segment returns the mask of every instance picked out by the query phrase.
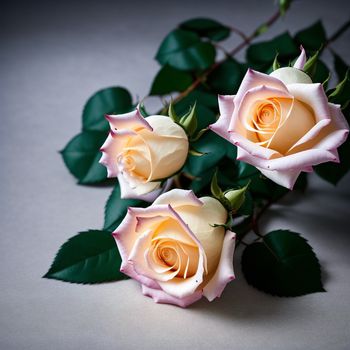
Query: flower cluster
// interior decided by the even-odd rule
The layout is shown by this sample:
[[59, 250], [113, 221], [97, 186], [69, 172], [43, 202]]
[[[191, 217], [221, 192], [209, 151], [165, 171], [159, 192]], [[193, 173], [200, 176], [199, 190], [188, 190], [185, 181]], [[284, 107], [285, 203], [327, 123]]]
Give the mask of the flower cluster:
[[[130, 207], [123, 221], [113, 234], [122, 258], [121, 271], [141, 283], [143, 293], [158, 302], [174, 304], [185, 307], [204, 296], [210, 301], [219, 296], [228, 282], [234, 279], [233, 260], [235, 233], [225, 229], [228, 213], [222, 202], [212, 197], [197, 198], [192, 191], [174, 189], [166, 192], [171, 186], [172, 178], [183, 166], [187, 158], [189, 141], [183, 128], [167, 116], [156, 115], [143, 118], [137, 108], [134, 112], [120, 115], [106, 115], [110, 125], [110, 133], [101, 150], [103, 155], [100, 162], [107, 167], [109, 177], [118, 177], [122, 198], [138, 198], [153, 202], [148, 208]], [[268, 75], [249, 69], [246, 74], [235, 96], [219, 96], [220, 117], [216, 123], [210, 125], [210, 129], [238, 147], [238, 159], [254, 166], [266, 177], [287, 188], [292, 188], [301, 172], [311, 172], [313, 166], [327, 161], [338, 162], [337, 148], [346, 140], [349, 128], [339, 106], [329, 102], [321, 84], [312, 82], [311, 78], [302, 70], [307, 60], [304, 49], [292, 67], [280, 68]]]

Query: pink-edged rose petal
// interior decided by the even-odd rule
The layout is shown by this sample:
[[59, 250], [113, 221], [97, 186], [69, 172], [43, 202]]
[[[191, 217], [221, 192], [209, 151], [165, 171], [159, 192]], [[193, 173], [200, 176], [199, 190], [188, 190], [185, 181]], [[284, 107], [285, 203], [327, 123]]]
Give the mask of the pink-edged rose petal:
[[214, 275], [208, 283], [203, 290], [203, 295], [210, 301], [218, 297], [220, 297], [223, 291], [227, 284], [235, 278], [233, 267], [233, 258], [235, 246], [235, 240], [236, 234], [228, 230], [225, 235], [221, 255], [220, 260], [216, 271]]

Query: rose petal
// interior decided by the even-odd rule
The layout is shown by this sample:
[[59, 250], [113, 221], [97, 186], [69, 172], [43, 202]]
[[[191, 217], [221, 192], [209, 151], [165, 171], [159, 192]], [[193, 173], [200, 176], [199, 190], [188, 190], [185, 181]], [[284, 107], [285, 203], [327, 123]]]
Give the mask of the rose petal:
[[324, 162], [331, 161], [336, 161], [335, 157], [330, 151], [321, 149], [310, 149], [294, 154], [274, 159], [269, 160], [260, 158], [250, 154], [244, 150], [240, 150], [238, 153], [237, 159], [241, 160], [250, 164], [256, 167], [262, 168], [266, 170], [276, 170], [280, 171], [299, 170], [311, 166], [319, 164]]
[[222, 137], [230, 141], [230, 136], [228, 132], [228, 130], [234, 107], [233, 98], [235, 97], [232, 95], [219, 95], [218, 98], [218, 102], [219, 106], [220, 116], [216, 123], [210, 125], [209, 128], [217, 134]]
[[198, 199], [192, 190], [173, 189], [173, 190], [167, 192], [158, 197], [154, 202], [154, 205], [169, 204], [175, 209], [180, 206], [190, 205], [191, 206], [201, 206], [203, 205], [202, 201]]
[[299, 152], [308, 149], [310, 149], [315, 142], [315, 139], [326, 126], [331, 123], [331, 120], [327, 119], [323, 119], [314, 125], [312, 129], [310, 130], [291, 147], [288, 151], [286, 155], [287, 155]]
[[107, 138], [104, 143], [100, 149], [102, 156], [99, 163], [104, 165], [107, 169], [107, 177], [109, 178], [117, 176], [119, 172], [117, 160], [117, 157], [122, 151], [125, 144], [129, 139], [129, 138], [134, 136], [136, 134], [132, 131], [127, 130], [115, 131], [111, 130]]
[[[282, 171], [280, 169], [279, 171], [267, 170], [262, 168], [256, 167], [261, 173], [274, 182], [278, 184], [291, 190], [292, 190], [297, 179], [301, 172], [301, 170], [292, 170], [294, 169]], [[309, 168], [305, 168], [308, 169], [309, 171]]]
[[307, 59], [305, 50], [304, 49], [302, 45], [300, 45], [300, 48], [301, 52], [294, 64], [293, 67], [298, 69], [303, 70], [305, 64]]
[[251, 110], [253, 105], [259, 100], [263, 100], [271, 97], [278, 98], [294, 98], [285, 89], [281, 90], [273, 87], [263, 85], [249, 89], [244, 95], [241, 99], [239, 105], [237, 99], [237, 94], [234, 101], [235, 107], [232, 118], [230, 122], [229, 128], [229, 132], [232, 131], [240, 133], [242, 136], [246, 137], [251, 134], [247, 131], [246, 125], [250, 120], [247, 118], [251, 116]]
[[226, 223], [227, 217], [227, 211], [219, 201], [211, 197], [202, 197], [201, 200], [203, 205], [199, 207], [191, 206], [193, 207], [187, 206], [177, 207], [176, 210], [181, 217], [189, 226], [192, 232], [195, 232], [197, 238], [204, 249], [207, 259], [207, 265], [208, 275], [214, 273], [220, 258], [225, 231], [224, 227], [214, 227], [211, 225], [222, 225]]
[[323, 119], [330, 119], [330, 113], [328, 103], [328, 99], [324, 91], [322, 84], [317, 83], [311, 84], [301, 84], [289, 84], [288, 87], [290, 94], [294, 96], [294, 98], [304, 103], [312, 108], [316, 119], [316, 123]]
[[191, 304], [197, 301], [202, 298], [202, 293], [201, 291], [197, 291], [191, 295], [187, 297], [179, 298], [177, 298], [168, 294], [161, 290], [150, 288], [144, 285], [142, 285], [142, 293], [146, 296], [151, 297], [156, 303], [171, 304], [179, 306], [185, 308]]
[[256, 87], [264, 85], [270, 88], [273, 88], [288, 93], [288, 90], [284, 83], [277, 79], [266, 74], [255, 71], [251, 69], [248, 69], [246, 74], [242, 81], [242, 82], [238, 90], [234, 100], [234, 103], [236, 107], [240, 105], [243, 98], [247, 91]]
[[159, 183], [160, 182], [152, 182], [149, 184], [156, 184], [157, 186], [155, 186], [156, 189], [152, 191], [147, 193], [141, 194], [137, 191], [136, 190], [131, 188], [128, 183], [123, 176], [118, 176], [118, 180], [120, 184], [121, 192], [121, 198], [125, 199], [130, 198], [143, 200], [148, 202], [152, 202], [159, 196], [163, 193], [165, 192], [171, 187], [173, 180], [172, 178], [168, 179], [163, 185], [162, 187], [157, 189], [157, 187]]
[[138, 108], [137, 109], [131, 112], [123, 114], [115, 115], [107, 115], [105, 116], [108, 121], [110, 125], [111, 130], [117, 130], [121, 129], [134, 130], [139, 128], [142, 127], [152, 131], [152, 127], [149, 124], [141, 114]]
[[269, 159], [282, 156], [278, 151], [266, 148], [248, 140], [239, 134], [234, 132], [230, 133], [232, 143], [236, 145], [238, 148], [237, 159], [241, 157], [240, 154], [239, 150], [240, 148], [250, 154], [254, 157], [258, 157], [264, 159]]
[[162, 116], [151, 116], [146, 119], [153, 128], [153, 131], [143, 130], [139, 131], [139, 136], [143, 139], [148, 148], [151, 168], [147, 181], [153, 181], [165, 178], [173, 175], [182, 167], [186, 160], [189, 146], [188, 139], [183, 129], [168, 117]]
[[217, 297], [220, 297], [224, 289], [228, 282], [232, 281], [235, 277], [233, 267], [233, 258], [235, 243], [235, 238], [236, 234], [230, 231], [227, 231], [224, 238], [219, 264], [216, 271], [214, 275], [209, 282], [203, 289], [203, 295], [210, 301]]

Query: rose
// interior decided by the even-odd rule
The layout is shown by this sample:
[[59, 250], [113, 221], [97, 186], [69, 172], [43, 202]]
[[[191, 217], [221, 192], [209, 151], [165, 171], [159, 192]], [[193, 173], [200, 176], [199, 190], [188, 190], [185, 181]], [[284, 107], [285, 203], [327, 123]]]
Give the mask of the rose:
[[297, 178], [302, 171], [311, 172], [313, 166], [327, 161], [339, 162], [337, 148], [345, 141], [349, 131], [349, 127], [339, 106], [328, 102], [322, 85], [313, 83], [308, 75], [302, 71], [306, 59], [304, 49], [293, 67], [280, 68], [268, 75], [249, 69], [244, 78], [235, 96], [219, 96], [220, 117], [216, 123], [210, 126], [212, 130], [238, 147], [237, 159], [253, 165], [267, 177], [285, 187], [292, 189]]
[[225, 232], [225, 227], [212, 225], [216, 224], [221, 225], [225, 223], [227, 218], [227, 212], [218, 200], [210, 197], [197, 198], [192, 191], [174, 189], [159, 196], [152, 205], [147, 208], [129, 208], [127, 215], [113, 234], [122, 258], [121, 271], [142, 284], [143, 294], [152, 297], [156, 302], [173, 304], [184, 307], [200, 299], [203, 295], [210, 301], [216, 297], [220, 296], [227, 283], [235, 278], [232, 265], [235, 234], [229, 231]]
[[116, 115], [107, 115], [106, 117], [110, 125], [110, 133], [101, 149], [103, 153], [100, 163], [107, 167], [108, 177], [117, 177], [121, 188], [121, 198], [137, 198], [149, 201], [153, 201], [160, 193], [166, 191], [172, 182], [169, 180], [162, 184], [163, 180], [175, 174], [183, 165], [187, 157], [188, 151], [188, 140], [186, 134], [183, 129], [169, 118], [165, 116], [155, 115], [143, 118], [138, 109], [134, 111], [126, 114]]

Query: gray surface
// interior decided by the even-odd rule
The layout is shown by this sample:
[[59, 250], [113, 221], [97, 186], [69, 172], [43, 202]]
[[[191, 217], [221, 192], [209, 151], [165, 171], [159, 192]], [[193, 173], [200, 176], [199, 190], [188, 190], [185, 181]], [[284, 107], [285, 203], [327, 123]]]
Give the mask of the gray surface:
[[[272, 1], [245, 1], [238, 4], [216, 0], [195, 5], [193, 1], [153, 3], [142, 6], [131, 1], [125, 3], [79, 2], [70, 5], [52, 1], [21, 4], [14, 2], [2, 8], [1, 30], [0, 163], [1, 208], [0, 285], [0, 349], [172, 349], [347, 349], [350, 343], [349, 214], [350, 176], [345, 177], [336, 190], [313, 176], [311, 189], [304, 198], [291, 197], [274, 208], [265, 224], [267, 228], [287, 228], [302, 232], [315, 249], [324, 267], [325, 286], [328, 292], [297, 298], [274, 298], [254, 290], [241, 278], [238, 253], [235, 260], [238, 279], [229, 286], [221, 299], [210, 304], [204, 300], [186, 310], [170, 306], [154, 304], [152, 300], [142, 296], [138, 285], [132, 281], [94, 286], [72, 285], [39, 278], [47, 270], [60, 244], [78, 231], [102, 226], [104, 203], [111, 189], [77, 186], [65, 168], [57, 152], [80, 128], [80, 114], [87, 97], [99, 88], [118, 84], [127, 86], [134, 94], [144, 97], [158, 66], [152, 59], [160, 41], [179, 21], [192, 16], [208, 15], [240, 27], [246, 31], [272, 13]], [[350, 6], [338, 1], [299, 1], [286, 18], [273, 28], [265, 37], [289, 28], [294, 31], [322, 16], [330, 33], [347, 18]], [[334, 47], [350, 61], [348, 33]]]

